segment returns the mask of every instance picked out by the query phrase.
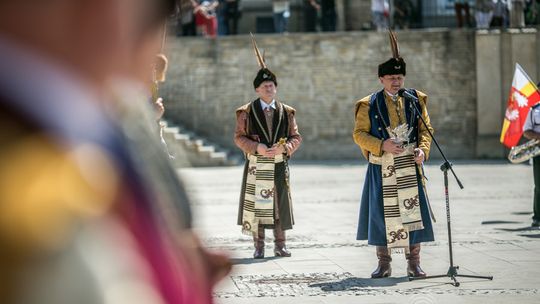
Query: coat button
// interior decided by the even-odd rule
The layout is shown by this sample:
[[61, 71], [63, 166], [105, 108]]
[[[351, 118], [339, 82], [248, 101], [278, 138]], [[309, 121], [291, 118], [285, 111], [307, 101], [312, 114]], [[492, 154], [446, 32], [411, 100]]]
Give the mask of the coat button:
[[378, 118], [378, 115], [375, 115], [375, 118]]
[[383, 129], [380, 127], [377, 129], [380, 131]]

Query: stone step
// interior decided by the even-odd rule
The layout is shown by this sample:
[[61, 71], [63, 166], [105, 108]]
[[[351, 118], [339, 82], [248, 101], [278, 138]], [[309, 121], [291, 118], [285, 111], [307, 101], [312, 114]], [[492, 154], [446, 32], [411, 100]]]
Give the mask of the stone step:
[[174, 164], [178, 167], [185, 167], [189, 166], [196, 167], [221, 166], [228, 166], [238, 164], [238, 161], [234, 159], [229, 159], [229, 154], [225, 151], [221, 151], [214, 145], [181, 127], [172, 125], [170, 122], [162, 121], [162, 125], [164, 126], [164, 137], [169, 147], [170, 152], [175, 156]]

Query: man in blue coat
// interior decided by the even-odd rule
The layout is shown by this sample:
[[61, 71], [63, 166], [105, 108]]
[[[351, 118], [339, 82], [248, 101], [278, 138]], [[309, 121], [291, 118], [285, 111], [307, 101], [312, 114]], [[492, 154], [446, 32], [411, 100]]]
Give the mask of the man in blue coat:
[[399, 54], [395, 35], [390, 31], [390, 38], [394, 56], [378, 66], [379, 81], [383, 85], [383, 89], [368, 96], [357, 102], [355, 108], [355, 125], [353, 137], [361, 149], [363, 154], [369, 162], [362, 195], [357, 240], [368, 240], [368, 244], [375, 246], [379, 263], [377, 268], [372, 274], [372, 278], [383, 278], [391, 275], [391, 252], [404, 252], [408, 261], [408, 275], [414, 277], [422, 277], [426, 275], [420, 267], [420, 243], [434, 240], [428, 204], [423, 186], [422, 164], [429, 156], [431, 140], [428, 130], [433, 131], [427, 110], [427, 94], [410, 88], [408, 92], [418, 97], [417, 105], [428, 127], [424, 126], [412, 107], [414, 101], [398, 96], [398, 91], [403, 88], [406, 72], [406, 64]]

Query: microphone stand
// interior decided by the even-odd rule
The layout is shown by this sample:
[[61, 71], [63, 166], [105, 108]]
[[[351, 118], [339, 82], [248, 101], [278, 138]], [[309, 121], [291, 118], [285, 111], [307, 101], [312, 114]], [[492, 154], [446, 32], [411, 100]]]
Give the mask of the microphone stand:
[[450, 265], [446, 274], [426, 276], [427, 277], [409, 277], [409, 281], [418, 280], [422, 280], [436, 278], [449, 277], [454, 282], [450, 283], [457, 288], [460, 284], [456, 278], [459, 277], [473, 278], [493, 280], [493, 276], [462, 275], [458, 273], [459, 266], [455, 266], [453, 260], [453, 255], [452, 238], [451, 227], [450, 206], [448, 180], [448, 171], [451, 171], [459, 187], [463, 189], [464, 187], [453, 169], [453, 164], [448, 160], [433, 134], [428, 127], [422, 115], [422, 113], [418, 107], [418, 98], [408, 92], [404, 89], [400, 89], [399, 95], [405, 98], [409, 98], [413, 100], [411, 103], [411, 107], [414, 111], [415, 115], [419, 117], [444, 160], [444, 163], [440, 166], [440, 170], [443, 171], [444, 179], [444, 184], [446, 204], [446, 213], [448, 236], [449, 258]]

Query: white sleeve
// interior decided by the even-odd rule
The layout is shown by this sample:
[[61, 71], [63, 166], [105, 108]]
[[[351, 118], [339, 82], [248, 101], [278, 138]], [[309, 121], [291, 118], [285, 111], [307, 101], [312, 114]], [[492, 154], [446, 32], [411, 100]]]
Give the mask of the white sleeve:
[[526, 131], [533, 130], [532, 119], [531, 119], [534, 109], [533, 110], [532, 106], [527, 114], [527, 116], [525, 122], [523, 126], [523, 130], [524, 132]]

